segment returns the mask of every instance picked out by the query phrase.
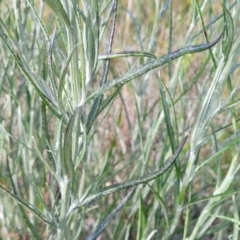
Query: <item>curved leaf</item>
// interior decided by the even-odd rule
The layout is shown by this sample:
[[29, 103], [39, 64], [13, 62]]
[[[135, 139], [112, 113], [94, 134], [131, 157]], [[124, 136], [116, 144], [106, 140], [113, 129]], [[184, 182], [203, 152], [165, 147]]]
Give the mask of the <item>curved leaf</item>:
[[163, 167], [157, 170], [146, 176], [143, 176], [135, 180], [130, 181], [123, 183], [118, 184], [114, 184], [104, 189], [103, 191], [89, 197], [88, 197], [77, 205], [75, 208], [79, 207], [95, 200], [102, 197], [118, 191], [132, 187], [135, 187], [140, 184], [146, 183], [158, 177], [167, 171], [172, 165], [178, 156], [182, 149], [187, 139], [187, 135], [180, 144], [179, 146], [172, 157], [165, 163]]
[[209, 43], [198, 45], [188, 46], [180, 49], [176, 51], [165, 55], [144, 65], [129, 71], [129, 72], [122, 76], [117, 78], [114, 80], [105, 84], [99, 89], [86, 99], [86, 102], [90, 102], [89, 101], [110, 90], [113, 88], [121, 86], [127, 82], [140, 76], [146, 73], [155, 68], [159, 67], [172, 60], [178, 58], [187, 54], [189, 54], [206, 50], [214, 46], [221, 38], [224, 32], [224, 30], [215, 40]]

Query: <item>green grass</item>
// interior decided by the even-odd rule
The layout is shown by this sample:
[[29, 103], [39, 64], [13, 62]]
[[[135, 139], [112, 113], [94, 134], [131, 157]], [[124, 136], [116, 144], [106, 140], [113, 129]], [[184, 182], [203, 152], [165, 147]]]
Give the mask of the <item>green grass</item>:
[[176, 1], [150, 1], [147, 5], [140, 1], [83, 0], [77, 1], [46, 0], [32, 1], [12, 0], [7, 3], [0, 1], [0, 105], [0, 154], [1, 158], [0, 183], [0, 239], [164, 239], [184, 239], [188, 240], [203, 239], [239, 239], [239, 158], [239, 68], [239, 23], [240, 1], [225, 1], [217, 3], [210, 1], [186, 1], [181, 5]]

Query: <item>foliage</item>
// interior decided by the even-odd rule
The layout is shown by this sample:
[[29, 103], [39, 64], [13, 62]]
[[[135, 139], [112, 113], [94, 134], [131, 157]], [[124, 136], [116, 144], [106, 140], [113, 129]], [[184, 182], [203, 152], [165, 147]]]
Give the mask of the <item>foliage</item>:
[[[203, 239], [207, 236], [213, 239], [239, 238], [239, 204], [236, 199], [239, 195], [239, 164], [238, 95], [239, 51], [240, 39], [238, 25], [240, 9], [240, 1], [226, 2], [216, 7], [212, 1], [185, 1], [179, 10], [173, 0], [151, 1], [147, 7], [139, 1], [119, 2], [115, 0], [88, 1], [38, 0], [13, 0], [6, 3], [0, 1], [0, 55], [2, 60], [0, 75], [1, 130], [0, 139], [1, 163], [0, 179], [1, 197], [0, 232], [3, 239], [95, 239], [100, 235], [105, 239]], [[165, 53], [159, 58], [160, 45], [164, 48]], [[173, 164], [175, 169], [169, 169]]]

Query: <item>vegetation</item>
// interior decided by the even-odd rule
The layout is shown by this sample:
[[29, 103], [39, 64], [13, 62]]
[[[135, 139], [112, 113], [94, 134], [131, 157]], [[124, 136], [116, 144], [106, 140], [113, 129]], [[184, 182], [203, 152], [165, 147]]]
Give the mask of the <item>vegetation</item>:
[[239, 239], [239, 190], [240, 170], [239, 101], [239, 47], [240, 43], [239, 28], [240, 1], [184, 1], [180, 5], [178, 1], [164, 0], [146, 1], [89, 0], [73, 1], [53, 0], [0, 1], [0, 102], [1, 106], [0, 125], [0, 153], [1, 159], [0, 182], [0, 239], [186, 239]]

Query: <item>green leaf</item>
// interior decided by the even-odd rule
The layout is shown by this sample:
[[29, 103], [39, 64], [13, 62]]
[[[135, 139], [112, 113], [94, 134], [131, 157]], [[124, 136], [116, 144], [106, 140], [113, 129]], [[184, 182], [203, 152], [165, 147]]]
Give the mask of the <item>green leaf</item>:
[[233, 20], [230, 13], [224, 5], [222, 5], [224, 12], [225, 28], [226, 28], [225, 35], [223, 39], [223, 52], [226, 60], [227, 60], [231, 50], [233, 44], [234, 36], [234, 27]]
[[37, 13], [36, 9], [35, 9], [33, 4], [32, 1], [28, 0], [27, 1], [33, 12], [38, 21], [39, 24], [46, 38], [48, 38], [46, 29], [45, 28], [41, 19]]
[[[24, 207], [20, 204], [18, 204], [20, 210], [22, 215], [23, 219], [35, 238], [40, 240], [41, 238], [36, 230], [35, 226], [33, 225], [29, 219], [29, 218], [26, 213]], [[9, 160], [7, 157], [7, 169], [9, 176], [13, 191], [15, 196], [17, 196], [17, 192], [16, 187], [13, 180], [13, 174], [11, 172], [9, 164]]]
[[116, 98], [119, 94], [121, 90], [121, 87], [118, 88], [105, 99], [101, 102], [101, 105], [98, 111], [98, 113], [96, 117], [107, 107], [110, 106], [110, 105]]
[[50, 161], [50, 163], [48, 162], [40, 151], [34, 139], [33, 140], [33, 148], [32, 150], [39, 158], [50, 171], [57, 180], [60, 181], [60, 179], [58, 175], [56, 173], [54, 168], [52, 168], [56, 165], [52, 166], [51, 163]]
[[168, 217], [169, 215], [167, 207], [167, 205], [162, 198], [158, 192], [149, 184], [148, 185], [149, 187], [153, 192], [156, 198], [158, 199], [161, 206], [161, 211], [162, 209], [164, 219], [166, 223], [167, 231], [169, 228], [169, 221]]
[[79, 108], [76, 108], [74, 111], [72, 116], [67, 127], [64, 138], [63, 155], [63, 159], [64, 173], [69, 177], [67, 178], [72, 178], [74, 175], [74, 167], [73, 160], [72, 155], [73, 157], [72, 150], [72, 138], [74, 125], [76, 117], [78, 113]]
[[174, 59], [178, 58], [187, 54], [191, 54], [196, 52], [200, 52], [208, 49], [212, 47], [219, 41], [223, 34], [222, 32], [219, 37], [218, 37], [213, 41], [209, 43], [198, 45], [188, 46], [180, 49], [174, 52], [165, 55], [144, 65], [129, 71], [128, 73], [109, 82], [104, 85], [94, 93], [86, 99], [86, 103], [93, 99], [102, 94], [112, 89], [113, 88], [121, 86], [127, 82], [140, 76], [150, 71], [155, 68], [159, 67], [165, 64]]
[[65, 101], [67, 100], [63, 101], [63, 97], [64, 91], [67, 96], [65, 98], [69, 99], [71, 93], [66, 89], [65, 88], [66, 83], [66, 79], [65, 79], [69, 66], [71, 60], [75, 50], [76, 50], [76, 45], [71, 51], [61, 71], [60, 75], [58, 91], [58, 98], [59, 108], [61, 112], [61, 115], [64, 121], [64, 123], [68, 123], [69, 122], [69, 118], [67, 112], [67, 111], [71, 106], [67, 107], [66, 105], [67, 105], [71, 104], [69, 103]]
[[100, 60], [104, 60], [117, 58], [128, 57], [134, 57], [132, 56], [141, 57], [147, 57], [151, 58], [156, 59], [156, 56], [152, 54], [147, 52], [135, 51], [124, 51], [122, 52], [113, 53], [105, 54], [100, 54], [98, 59]]
[[72, 27], [71, 26], [67, 13], [66, 13], [60, 0], [45, 0], [45, 1], [48, 5], [53, 11], [56, 15], [57, 16], [63, 21], [68, 28]]
[[77, 204], [78, 205], [74, 207], [76, 208], [79, 207], [95, 200], [102, 197], [118, 191], [132, 187], [135, 187], [139, 185], [140, 184], [146, 183], [152, 180], [153, 180], [166, 172], [172, 165], [178, 156], [182, 149], [187, 139], [187, 137], [185, 137], [177, 149], [172, 157], [165, 163], [163, 167], [157, 170], [146, 176], [143, 176], [135, 180], [133, 180], [123, 183], [118, 184], [114, 184], [104, 189], [103, 191], [86, 198]]
[[50, 165], [53, 171], [57, 170], [56, 169], [56, 167], [54, 159], [53, 154], [49, 147], [50, 140], [50, 136], [48, 126], [47, 118], [46, 107], [44, 103], [42, 103], [42, 127], [45, 144], [45, 147], [47, 151], [47, 155], [49, 160]]
[[75, 157], [76, 161], [74, 163], [74, 169], [76, 170], [79, 165], [83, 159], [85, 155], [87, 143], [87, 133], [85, 125], [83, 124], [79, 116], [80, 123], [80, 127], [82, 130], [82, 141], [81, 145], [80, 154], [81, 155], [77, 156], [79, 154], [78, 151], [77, 146], [76, 149], [76, 153]]
[[124, 205], [127, 201], [133, 194], [134, 193], [134, 189], [130, 191], [118, 205], [103, 221], [99, 224], [98, 225], [94, 231], [88, 236], [86, 240], [95, 240], [101, 233], [113, 218], [117, 216], [115, 215], [122, 209]]
[[[165, 95], [164, 88], [167, 90], [167, 89], [163, 82], [158, 78], [159, 88], [161, 96], [162, 104], [164, 113], [165, 121], [167, 128], [168, 136], [170, 140], [172, 150], [174, 150], [175, 146], [175, 140], [173, 127], [171, 121], [171, 114], [169, 109], [169, 105]], [[170, 97], [170, 95], [168, 92], [168, 96]], [[172, 104], [172, 101], [171, 102]]]
[[140, 239], [145, 239], [144, 236], [145, 229], [147, 224], [147, 213], [146, 209], [145, 204], [141, 195], [141, 194], [140, 192], [139, 201], [140, 206], [139, 208], [138, 215], [138, 219], [137, 234], [137, 238], [135, 239], [142, 240]]
[[202, 168], [206, 165], [207, 165], [214, 160], [220, 156], [221, 156], [226, 152], [231, 150], [229, 149], [240, 142], [240, 137], [239, 137], [234, 140], [232, 140], [228, 143], [230, 144], [225, 144], [225, 147], [222, 148], [217, 152], [197, 167], [196, 171], [200, 170]]
[[1, 185], [0, 184], [0, 188], [4, 194], [15, 201], [16, 203], [20, 204], [42, 220], [47, 223], [53, 226], [56, 226], [56, 224], [52, 218], [49, 217], [52, 215], [48, 214], [48, 217], [43, 214], [37, 207], [27, 202], [21, 198], [14, 194], [13, 194], [4, 187]]
[[[172, 119], [175, 119], [176, 114], [175, 113], [174, 105], [172, 99], [168, 90], [162, 81], [161, 81], [158, 76], [159, 91], [160, 90], [161, 97], [164, 114], [165, 122], [167, 128], [168, 138], [169, 138], [172, 151], [173, 153], [176, 147], [176, 143], [174, 134], [174, 130], [172, 124]], [[167, 92], [170, 99], [171, 105], [174, 111], [174, 114], [171, 114], [170, 111], [170, 103], [169, 105], [164, 91], [164, 87], [165, 88]], [[177, 175], [180, 179], [181, 177], [181, 172], [180, 168], [177, 163], [175, 166], [176, 166]]]
[[196, 121], [193, 130], [192, 129], [191, 142], [192, 148], [199, 147], [202, 142], [204, 138], [206, 127], [208, 123], [212, 118], [216, 114], [217, 114], [220, 109], [222, 98], [222, 94], [225, 83], [228, 78], [229, 74], [231, 70], [232, 64], [235, 59], [236, 55], [240, 45], [240, 38], [239, 35], [233, 46], [226, 62], [224, 58], [220, 59], [214, 76], [210, 86], [206, 94], [204, 99]]
[[236, 219], [224, 216], [220, 215], [210, 214], [210, 216], [211, 216], [222, 219], [229, 221], [235, 224], [240, 225], [240, 221], [236, 220]]
[[44, 102], [53, 112], [58, 118], [62, 118], [61, 117], [59, 110], [57, 101], [55, 96], [46, 84], [43, 78], [42, 78], [33, 72], [30, 68], [23, 55], [19, 52], [17, 48], [11, 40], [11, 38], [4, 33], [2, 27], [2, 23], [0, 20], [0, 37], [7, 48], [13, 57], [15, 61], [20, 68], [22, 70], [26, 77], [31, 83], [34, 87], [37, 92]]

